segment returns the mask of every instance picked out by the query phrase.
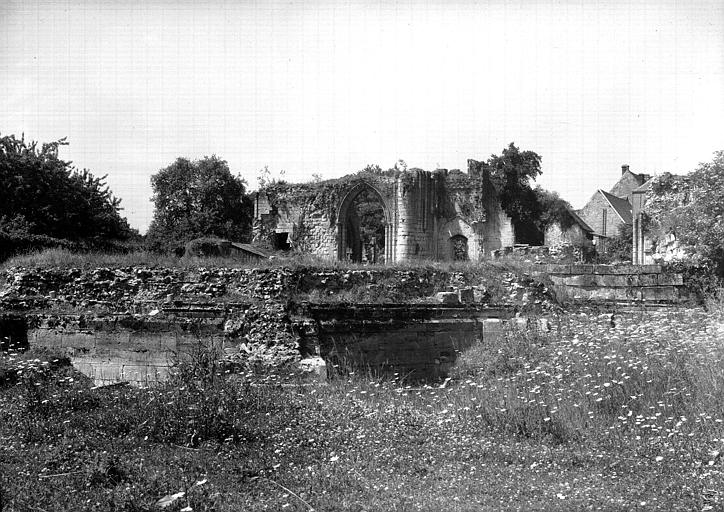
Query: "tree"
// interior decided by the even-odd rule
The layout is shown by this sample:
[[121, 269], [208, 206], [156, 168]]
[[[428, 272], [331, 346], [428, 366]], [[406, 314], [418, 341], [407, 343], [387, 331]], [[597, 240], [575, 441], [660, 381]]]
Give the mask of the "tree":
[[503, 150], [500, 156], [492, 154], [486, 163], [490, 169], [491, 179], [499, 195], [502, 208], [512, 219], [516, 235], [516, 241], [527, 243], [538, 244], [542, 243], [542, 234], [537, 224], [541, 214], [541, 207], [536, 194], [530, 185], [530, 180], [534, 181], [541, 173], [541, 157], [533, 151], [521, 151], [511, 142], [508, 147]]
[[245, 182], [239, 175], [235, 176], [230, 172], [227, 162], [214, 155], [196, 161], [180, 158], [151, 177], [151, 182], [153, 190], [154, 216], [147, 235], [149, 245], [153, 250], [166, 251], [183, 246], [186, 242], [196, 238], [213, 236], [235, 240], [246, 240], [249, 235], [251, 219], [251, 201], [245, 194]]
[[11, 135], [0, 137], [0, 189], [2, 193], [0, 204], [0, 231], [13, 237], [48, 237], [58, 240], [71, 241], [82, 247], [101, 247], [111, 241], [128, 239], [133, 233], [124, 217], [120, 216], [120, 200], [113, 196], [105, 182], [106, 176], [96, 177], [86, 169], [80, 171], [58, 157], [59, 146], [68, 144], [65, 139], [43, 144], [39, 149], [36, 142], [26, 143], [23, 137], [18, 139]]
[[378, 195], [370, 189], [366, 187], [355, 199], [355, 204], [357, 215], [360, 220], [360, 239], [365, 247], [369, 247], [373, 240], [378, 250], [384, 254], [385, 236], [385, 221], [383, 208]]
[[644, 205], [649, 234], [656, 240], [661, 241], [668, 235], [673, 234], [680, 246], [691, 259], [714, 271], [719, 278], [724, 278], [724, 201], [724, 151], [718, 151], [711, 162], [700, 164], [696, 170], [687, 176], [677, 176], [667, 173], [655, 178], [652, 183], [651, 193]]
[[571, 214], [572, 208], [570, 204], [559, 196], [558, 192], [546, 190], [537, 185], [534, 191], [539, 206], [540, 214], [536, 221], [536, 225], [543, 233], [547, 227], [556, 223], [560, 225], [563, 230], [568, 229], [574, 224], [575, 220]]

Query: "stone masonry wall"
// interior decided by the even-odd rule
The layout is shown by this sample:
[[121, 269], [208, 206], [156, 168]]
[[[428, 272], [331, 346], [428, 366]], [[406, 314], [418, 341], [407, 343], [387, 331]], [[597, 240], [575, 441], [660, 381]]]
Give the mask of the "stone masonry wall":
[[[111, 269], [10, 269], [0, 273], [0, 339], [15, 337], [14, 328], [22, 319], [24, 336], [20, 343], [60, 350], [69, 355], [75, 365], [100, 383], [122, 380], [148, 384], [164, 378], [171, 363], [204, 346], [212, 345], [222, 351], [228, 363], [245, 367], [258, 364], [276, 366], [297, 360], [304, 354], [316, 353], [317, 348], [300, 344], [300, 330], [308, 319], [295, 317], [294, 301], [313, 298], [335, 302], [335, 294], [363, 291], [367, 298], [386, 297], [388, 301], [427, 302], [425, 307], [436, 309], [435, 293], [457, 287], [473, 286], [470, 297], [480, 305], [490, 302], [491, 297], [485, 287], [463, 274], [426, 268], [403, 270], [394, 267], [356, 270], [299, 268], [239, 269], [177, 269], [130, 267]], [[504, 283], [494, 299], [507, 307], [539, 306], [548, 302], [544, 288], [533, 282], [520, 282], [509, 272], [502, 272], [496, 280]], [[347, 308], [351, 306], [337, 301], [338, 307]]]
[[294, 249], [332, 259], [345, 259], [348, 242], [357, 241], [353, 236], [347, 241], [347, 226], [353, 232], [359, 229], [349, 224], [349, 209], [355, 197], [364, 190], [373, 192], [378, 198], [384, 213], [385, 233], [385, 261], [389, 263], [425, 259], [452, 260], [450, 236], [463, 235], [467, 240], [469, 260], [476, 261], [490, 257], [490, 252], [504, 245], [513, 243], [514, 233], [510, 218], [502, 211], [497, 194], [486, 169], [478, 162], [466, 173], [456, 170], [441, 169], [431, 172], [415, 169], [374, 173], [368, 171], [314, 184], [278, 184], [256, 195], [254, 236], [256, 243], [262, 243], [272, 233], [290, 233]]
[[[604, 235], [609, 237], [618, 235], [619, 227], [624, 223], [602, 194], [597, 192], [590, 202], [579, 212], [580, 217], [593, 229], [596, 234]], [[604, 231], [603, 211], [606, 211], [605, 232]]]
[[572, 265], [546, 265], [545, 269], [553, 283], [558, 298], [576, 301], [615, 302], [629, 303], [634, 302], [663, 303], [676, 303], [685, 299], [682, 274], [663, 273], [660, 265], [597, 265], [576, 264]]

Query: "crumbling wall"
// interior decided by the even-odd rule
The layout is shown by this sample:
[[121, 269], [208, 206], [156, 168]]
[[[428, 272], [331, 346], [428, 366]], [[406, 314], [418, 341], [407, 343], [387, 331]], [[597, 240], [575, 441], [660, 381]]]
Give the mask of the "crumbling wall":
[[264, 245], [264, 239], [274, 233], [290, 233], [293, 248], [323, 257], [345, 259], [347, 211], [353, 198], [364, 187], [371, 189], [379, 196], [385, 219], [385, 262], [399, 262], [420, 259], [452, 260], [449, 238], [462, 235], [467, 239], [468, 259], [476, 261], [489, 257], [491, 251], [515, 239], [510, 218], [503, 212], [494, 188], [485, 169], [479, 165], [467, 173], [457, 170], [428, 172], [420, 169], [380, 171], [366, 171], [335, 180], [329, 180], [314, 184], [276, 184], [261, 191], [257, 196], [254, 234], [256, 243]]
[[0, 324], [0, 336], [16, 342], [60, 350], [72, 358], [74, 364], [98, 382], [125, 380], [141, 383], [151, 383], [164, 378], [171, 364], [194, 351], [210, 345], [222, 352], [226, 363], [246, 367], [255, 365], [278, 366], [298, 360], [304, 354], [314, 353], [317, 349], [300, 345], [300, 327], [306, 319], [295, 317], [295, 304], [310, 300], [351, 308], [350, 302], [423, 303], [433, 309], [438, 305], [434, 294], [455, 287], [471, 287], [470, 300], [480, 305], [496, 301], [507, 307], [538, 307], [550, 302], [545, 289], [533, 281], [520, 282], [512, 273], [502, 271], [495, 276], [495, 289], [486, 287], [486, 276], [426, 268], [410, 269], [379, 267], [370, 269], [270, 268], [261, 269], [199, 268], [192, 269], [128, 267], [92, 269], [10, 269], [0, 272], [0, 311], [6, 319], [23, 320], [22, 332], [13, 332], [4, 324]]
[[551, 247], [557, 247], [565, 245], [571, 245], [583, 247], [588, 247], [592, 246], [591, 240], [587, 237], [587, 233], [578, 224], [574, 224], [567, 228], [562, 228], [560, 222], [553, 222], [546, 228], [544, 238], [544, 245]]

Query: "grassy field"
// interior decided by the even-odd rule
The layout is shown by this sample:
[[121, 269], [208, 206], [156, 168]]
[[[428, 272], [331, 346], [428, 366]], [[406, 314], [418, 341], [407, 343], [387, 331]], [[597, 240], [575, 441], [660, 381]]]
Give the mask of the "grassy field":
[[271, 258], [254, 262], [246, 262], [232, 258], [212, 257], [178, 257], [146, 251], [138, 251], [127, 253], [85, 252], [75, 252], [65, 249], [47, 249], [15, 256], [0, 263], [0, 269], [7, 269], [16, 267], [33, 268], [73, 268], [82, 269], [144, 267], [182, 268], [195, 269], [200, 267], [207, 268], [258, 268], [277, 267], [354, 270], [383, 269], [387, 268], [417, 270], [424, 268], [449, 271], [467, 271], [476, 270], [483, 266], [498, 267], [503, 266], [528, 270], [536, 268], [534, 264], [521, 261], [507, 260], [503, 263], [485, 261], [481, 262], [443, 262], [432, 260], [415, 260], [387, 265], [381, 264], [365, 264], [331, 260], [309, 254], [287, 253], [276, 253]]
[[402, 511], [425, 510], [724, 510], [724, 343], [717, 313], [682, 309], [613, 316], [573, 311], [553, 322], [551, 332], [510, 330], [501, 344], [482, 344], [461, 355], [449, 382], [415, 388], [398, 379], [353, 375], [320, 384], [296, 375], [222, 375], [210, 359], [179, 367], [177, 379], [156, 388], [94, 387], [52, 354], [5, 354], [0, 365], [0, 510], [235, 510]]

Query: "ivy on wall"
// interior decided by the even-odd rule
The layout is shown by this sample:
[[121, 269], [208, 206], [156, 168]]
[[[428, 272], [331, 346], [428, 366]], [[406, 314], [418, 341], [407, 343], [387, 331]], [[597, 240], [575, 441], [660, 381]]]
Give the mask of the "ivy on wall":
[[409, 174], [395, 168], [383, 171], [377, 166], [369, 166], [363, 170], [341, 178], [308, 183], [291, 184], [283, 181], [270, 184], [262, 188], [260, 192], [265, 193], [271, 205], [279, 211], [290, 211], [292, 206], [296, 207], [308, 212], [320, 211], [329, 219], [331, 226], [336, 222], [337, 209], [347, 193], [358, 184], [364, 181], [374, 186], [380, 186], [393, 183], [398, 177], [402, 176], [405, 184]]
[[692, 260], [710, 268], [720, 277], [724, 277], [724, 200], [724, 151], [718, 151], [711, 162], [703, 163], [689, 175], [681, 176], [666, 173], [652, 179], [650, 195], [649, 193], [643, 210], [649, 220], [648, 233], [656, 241], [662, 241], [673, 234], [680, 246]]

